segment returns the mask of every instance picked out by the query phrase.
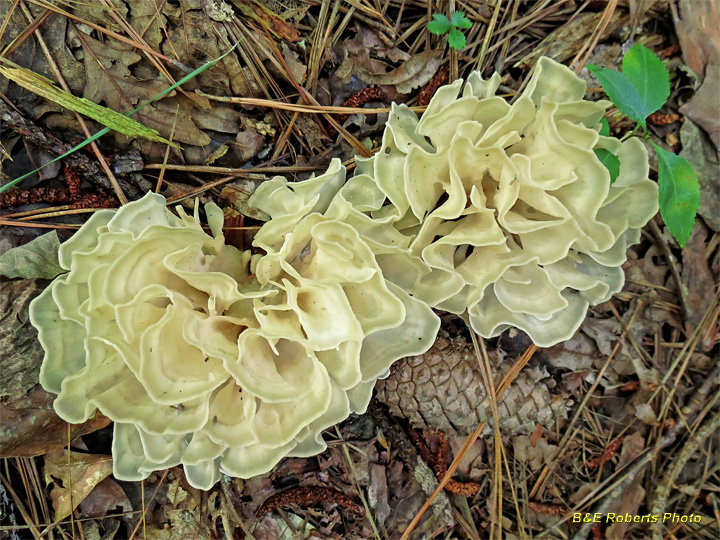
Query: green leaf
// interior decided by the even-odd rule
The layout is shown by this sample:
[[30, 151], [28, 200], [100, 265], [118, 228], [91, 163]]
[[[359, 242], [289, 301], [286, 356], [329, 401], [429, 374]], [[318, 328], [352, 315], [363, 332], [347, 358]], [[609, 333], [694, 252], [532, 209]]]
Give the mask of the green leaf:
[[588, 69], [597, 77], [606, 93], [610, 99], [617, 107], [623, 113], [646, 129], [646, 124], [645, 119], [650, 113], [646, 111], [643, 99], [638, 90], [627, 76], [611, 69], [592, 65], [587, 65]]
[[599, 135], [609, 137], [610, 135], [610, 127], [607, 118], [603, 117], [600, 122], [601, 126], [599, 133]]
[[676, 239], [681, 247], [685, 246], [691, 234], [699, 204], [700, 196], [699, 184], [694, 171], [689, 162], [685, 159], [667, 151], [655, 144], [651, 143], [657, 153], [659, 165], [659, 172], [658, 176], [660, 213], [669, 230]]
[[428, 30], [432, 33], [436, 35], [443, 35], [447, 33], [451, 28], [450, 22], [445, 15], [439, 14], [435, 14], [433, 17], [434, 20], [429, 22], [427, 26]]
[[33, 278], [52, 279], [65, 271], [58, 263], [58, 251], [60, 244], [56, 230], [36, 238], [23, 246], [8, 249], [0, 257], [0, 274], [9, 278]]
[[643, 103], [646, 116], [660, 109], [666, 102], [670, 93], [669, 73], [662, 61], [646, 47], [640, 44], [636, 44], [623, 56], [622, 67], [622, 72], [632, 83], [638, 91]]
[[596, 149], [594, 152], [600, 161], [605, 167], [609, 171], [611, 184], [614, 183], [619, 175], [620, 169], [620, 161], [618, 157], [605, 149]]
[[457, 50], [463, 49], [466, 45], [466, 39], [462, 32], [454, 28], [452, 28], [449, 33], [449, 38], [448, 42], [449, 46]]
[[472, 22], [465, 16], [464, 12], [460, 11], [456, 11], [451, 18], [451, 23], [453, 27], [459, 28], [468, 29], [472, 27]]

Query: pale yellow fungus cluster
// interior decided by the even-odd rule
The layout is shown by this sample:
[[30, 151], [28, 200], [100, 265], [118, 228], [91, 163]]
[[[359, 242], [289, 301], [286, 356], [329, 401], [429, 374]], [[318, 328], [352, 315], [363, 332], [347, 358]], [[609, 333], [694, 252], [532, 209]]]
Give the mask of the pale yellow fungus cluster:
[[[379, 151], [371, 158], [359, 161], [356, 174], [331, 200], [326, 216], [347, 222], [360, 231], [371, 245], [385, 277], [431, 307], [467, 315], [472, 326], [482, 337], [495, 337], [510, 326], [524, 330], [538, 346], [549, 346], [570, 338], [584, 319], [588, 307], [607, 300], [624, 285], [623, 264], [628, 246], [639, 241], [640, 230], [657, 211], [657, 184], [649, 179], [646, 148], [636, 138], [623, 142], [599, 135], [600, 121], [610, 102], [584, 102], [585, 83], [566, 67], [543, 57], [524, 91], [512, 105], [495, 95], [500, 79], [498, 75], [484, 81], [477, 72], [471, 74], [460, 97], [461, 81], [439, 88], [420, 120], [405, 105], [393, 106]], [[603, 148], [620, 158], [620, 174], [612, 186], [609, 173], [593, 151]]]
[[205, 207], [213, 238], [202, 230], [197, 215], [188, 218], [178, 206], [179, 218], [166, 209], [164, 197], [151, 194], [116, 211], [99, 211], [59, 250], [60, 265], [70, 272], [56, 279], [31, 305], [31, 317], [46, 353], [41, 372], [41, 385], [58, 396], [53, 406], [65, 421], [81, 424], [99, 410], [114, 421], [114, 473], [121, 480], [140, 480], [151, 472], [182, 464], [191, 485], [208, 490], [222, 473], [245, 478], [269, 471], [282, 457], [314, 455], [326, 448], [320, 432], [367, 407], [375, 381], [397, 358], [424, 352], [432, 343], [440, 322], [429, 307], [383, 279], [373, 254], [355, 230], [346, 225], [307, 220], [284, 239], [278, 250], [262, 258], [224, 244], [222, 211], [212, 203]]
[[[397, 358], [424, 353], [434, 341], [440, 321], [431, 308], [466, 314], [476, 332], [489, 338], [512, 326], [524, 330], [541, 347], [570, 338], [590, 306], [606, 300], [622, 287], [626, 248], [639, 240], [640, 229], [657, 211], [657, 185], [648, 179], [647, 154], [641, 142], [599, 136], [599, 122], [609, 102], [584, 102], [585, 83], [563, 66], [543, 57], [525, 90], [512, 105], [495, 95], [500, 80], [497, 74], [487, 81], [471, 73], [459, 98], [462, 80], [439, 89], [420, 120], [404, 105], [393, 107], [378, 154], [359, 160], [355, 176], [347, 181], [338, 159], [319, 177], [292, 184], [279, 176], [262, 184], [249, 202], [273, 218], [258, 231], [254, 244], [266, 254], [254, 255], [224, 244], [222, 211], [212, 203], [205, 206], [212, 237], [202, 230], [198, 217], [167, 211], [164, 198], [152, 193], [115, 211], [100, 210], [60, 249], [59, 264], [69, 272], [55, 280], [31, 305], [31, 318], [46, 352], [40, 383], [58, 396], [54, 404], [59, 416], [72, 423], [85, 422], [97, 408], [115, 422], [113, 450], [116, 477], [128, 480], [144, 479], [149, 473], [182, 463], [191, 484], [208, 489], [222, 473], [246, 478], [268, 471], [284, 456], [309, 456], [325, 449], [322, 430], [366, 409], [375, 383]], [[594, 151], [605, 148], [620, 159], [620, 174], [614, 184]]]

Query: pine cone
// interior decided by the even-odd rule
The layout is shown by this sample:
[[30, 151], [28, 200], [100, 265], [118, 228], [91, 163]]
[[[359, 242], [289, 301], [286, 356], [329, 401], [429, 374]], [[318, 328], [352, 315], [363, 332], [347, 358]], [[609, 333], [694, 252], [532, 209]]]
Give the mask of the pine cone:
[[[479, 423], [487, 422], [486, 434], [492, 431], [493, 419], [489, 399], [486, 394], [474, 349], [462, 336], [451, 337], [439, 337], [431, 349], [423, 355], [401, 359], [392, 366], [388, 378], [378, 381], [377, 398], [388, 406], [393, 415], [406, 418], [414, 428], [439, 430], [449, 434], [468, 435]], [[501, 432], [506, 435], [530, 434], [540, 424], [547, 428], [553, 428], [556, 421], [567, 418], [567, 406], [562, 396], [551, 396], [550, 389], [556, 385], [546, 370], [531, 360], [500, 399], [498, 411]], [[496, 385], [511, 366], [511, 361], [496, 361], [502, 356], [495, 354], [490, 357], [497, 364], [494, 368]]]

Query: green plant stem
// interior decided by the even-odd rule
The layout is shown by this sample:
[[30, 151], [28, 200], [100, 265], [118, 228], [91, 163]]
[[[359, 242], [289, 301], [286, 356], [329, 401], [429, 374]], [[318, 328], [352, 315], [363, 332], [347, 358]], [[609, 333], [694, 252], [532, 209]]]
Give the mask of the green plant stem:
[[[621, 138], [620, 141], [623, 142], [631, 137], [635, 135], [640, 128], [640, 124], [636, 124], [635, 128], [631, 131], [633, 132], [628, 133]], [[648, 133], [643, 133], [643, 138], [647, 138]]]

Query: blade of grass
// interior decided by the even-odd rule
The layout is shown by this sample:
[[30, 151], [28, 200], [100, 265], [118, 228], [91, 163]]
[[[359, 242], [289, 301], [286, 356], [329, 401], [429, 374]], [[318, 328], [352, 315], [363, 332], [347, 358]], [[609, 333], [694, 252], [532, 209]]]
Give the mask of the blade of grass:
[[24, 88], [53, 102], [69, 110], [78, 112], [95, 120], [107, 128], [118, 132], [129, 137], [141, 137], [146, 139], [176, 146], [164, 138], [155, 130], [147, 127], [111, 109], [104, 107], [84, 98], [77, 97], [70, 93], [60, 89], [45, 77], [12, 62], [0, 56], [0, 62], [7, 63], [9, 67], [0, 66], [0, 74]]
[[[237, 42], [233, 47], [217, 58], [202, 65], [149, 100], [145, 102], [126, 115], [131, 116], [150, 104], [160, 99], [169, 93], [198, 75], [221, 60], [233, 50], [237, 47]], [[4, 192], [26, 178], [52, 163], [56, 162], [84, 147], [106, 134], [111, 130], [106, 127], [68, 151], [42, 166], [0, 187], [0, 193]]]

